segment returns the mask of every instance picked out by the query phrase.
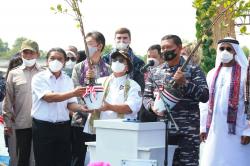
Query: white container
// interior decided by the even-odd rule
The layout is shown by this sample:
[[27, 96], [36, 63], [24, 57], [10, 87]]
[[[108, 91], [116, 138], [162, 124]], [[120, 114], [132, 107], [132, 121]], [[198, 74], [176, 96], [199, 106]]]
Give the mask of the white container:
[[159, 111], [157, 112], [162, 112], [167, 110], [165, 106], [165, 104], [167, 105], [170, 110], [181, 100], [180, 98], [176, 97], [170, 93], [165, 89], [161, 92], [162, 93], [162, 97], [161, 97], [159, 92], [156, 96], [154, 104], [154, 109], [157, 110]]
[[101, 106], [103, 101], [104, 93], [104, 88], [100, 85], [97, 85], [93, 86], [87, 86], [86, 88], [86, 92], [83, 96], [83, 99], [86, 104], [89, 110], [90, 108], [90, 110], [99, 109]]
[[160, 97], [159, 94], [158, 94], [155, 99], [153, 109], [156, 110], [158, 111], [156, 112], [162, 112], [166, 111], [166, 107], [165, 107], [164, 103]]

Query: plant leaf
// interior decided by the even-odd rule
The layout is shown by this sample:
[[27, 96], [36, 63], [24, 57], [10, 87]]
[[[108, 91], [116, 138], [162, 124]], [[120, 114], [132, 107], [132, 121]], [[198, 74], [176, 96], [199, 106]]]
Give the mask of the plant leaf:
[[62, 12], [62, 5], [60, 4], [57, 5], [57, 10], [60, 12]]
[[246, 25], [244, 25], [240, 27], [240, 32], [243, 34], [245, 34], [247, 30], [247, 29]]
[[54, 11], [56, 9], [52, 6], [51, 5], [50, 10]]

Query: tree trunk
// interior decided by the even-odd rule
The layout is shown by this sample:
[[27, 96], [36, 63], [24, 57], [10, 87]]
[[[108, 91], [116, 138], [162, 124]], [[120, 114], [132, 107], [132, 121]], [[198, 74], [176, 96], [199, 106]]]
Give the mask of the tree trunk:
[[[232, 20], [232, 13], [228, 10], [218, 21], [213, 27], [213, 33], [212, 37], [213, 39], [213, 43], [212, 47], [216, 49], [217, 47], [217, 43], [219, 40], [229, 36], [235, 38], [236, 38], [235, 31], [235, 27], [234, 20]], [[225, 9], [222, 4], [218, 9], [217, 14], [217, 15], [222, 12]], [[223, 26], [223, 24], [226, 25], [228, 26]]]

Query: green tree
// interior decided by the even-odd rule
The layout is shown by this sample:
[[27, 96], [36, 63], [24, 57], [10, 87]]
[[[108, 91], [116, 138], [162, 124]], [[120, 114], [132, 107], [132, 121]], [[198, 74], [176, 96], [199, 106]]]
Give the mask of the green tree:
[[20, 37], [16, 39], [11, 49], [8, 53], [8, 56], [11, 56], [15, 54], [20, 51], [23, 40], [24, 41], [28, 39], [24, 37]]
[[3, 41], [4, 40], [0, 39], [0, 56], [2, 57], [6, 56], [6, 55], [9, 50], [8, 43]]
[[110, 44], [106, 45], [105, 45], [103, 52], [103, 55], [105, 55], [111, 52], [112, 49], [112, 45]]
[[[196, 36], [198, 40], [203, 39], [202, 48], [202, 55], [203, 55], [202, 59], [201, 66], [205, 72], [207, 72], [212, 68], [214, 67], [216, 50], [212, 47], [214, 42], [213, 34], [213, 30], [209, 31], [205, 34], [204, 33], [207, 29], [212, 23], [213, 19], [215, 19], [216, 15], [217, 14], [218, 14], [225, 9], [229, 9], [224, 13], [226, 19], [230, 18], [234, 21], [237, 18], [242, 17], [245, 19], [242, 19], [243, 23], [247, 21], [244, 16], [250, 9], [250, 1], [248, 0], [194, 0], [193, 5], [196, 9]], [[222, 17], [223, 19], [218, 21], [217, 24], [220, 24], [220, 29], [227, 27], [231, 25], [226, 23], [227, 21]], [[240, 32], [243, 34], [248, 34], [247, 29], [245, 25], [242, 25], [241, 29], [240, 27]], [[234, 28], [233, 26], [233, 30], [234, 32]]]
[[40, 59], [46, 59], [47, 53], [47, 51], [39, 50], [40, 55]]

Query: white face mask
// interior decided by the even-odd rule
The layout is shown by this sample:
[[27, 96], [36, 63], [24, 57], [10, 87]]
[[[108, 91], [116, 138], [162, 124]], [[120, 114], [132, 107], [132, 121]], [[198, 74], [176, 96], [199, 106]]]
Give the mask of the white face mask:
[[35, 65], [36, 61], [36, 57], [35, 59], [29, 59], [31, 60], [24, 59], [22, 56], [23, 65], [27, 67], [33, 67], [31, 66]]
[[128, 43], [118, 42], [120, 43], [116, 43], [116, 49], [121, 50], [126, 50], [127, 49], [129, 44]]
[[149, 61], [154, 61], [154, 65], [151, 67], [155, 67], [159, 65], [159, 61], [155, 58], [147, 58], [147, 63], [148, 65]]
[[65, 67], [65, 68], [69, 69], [73, 69], [73, 68], [76, 63], [76, 61], [75, 61], [70, 60], [66, 62]]
[[88, 46], [89, 54], [90, 57], [92, 57], [95, 53], [97, 51], [97, 47]]
[[50, 61], [49, 64], [49, 69], [53, 72], [59, 72], [63, 67], [63, 65], [60, 61], [56, 60], [52, 60], [54, 61]]
[[120, 73], [124, 71], [125, 67], [125, 65], [124, 64], [119, 62], [120, 61], [115, 61], [117, 62], [112, 62], [111, 67], [112, 71], [116, 73]]
[[222, 63], [229, 63], [233, 58], [233, 54], [227, 51], [228, 50], [223, 50], [225, 51], [220, 52], [219, 56]]

